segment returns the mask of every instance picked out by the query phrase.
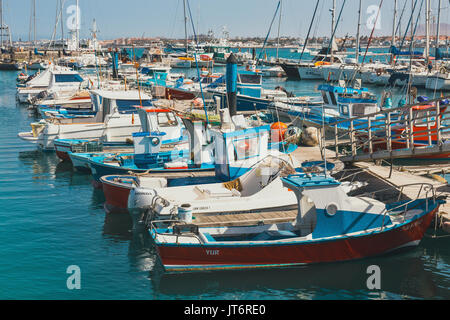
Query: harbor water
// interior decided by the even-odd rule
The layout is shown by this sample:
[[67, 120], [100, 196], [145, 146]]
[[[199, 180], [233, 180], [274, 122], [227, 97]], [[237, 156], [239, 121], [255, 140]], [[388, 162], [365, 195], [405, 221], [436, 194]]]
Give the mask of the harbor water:
[[[70, 163], [61, 163], [54, 153], [37, 151], [33, 146], [18, 138], [16, 133], [30, 130], [30, 122], [35, 121], [25, 106], [17, 103], [15, 97], [16, 72], [0, 72], [0, 299], [224, 299], [235, 300], [258, 299], [450, 299], [450, 237], [434, 239], [426, 236], [418, 247], [401, 252], [350, 262], [306, 266], [284, 269], [170, 275], [164, 274], [151, 240], [146, 234], [132, 234], [128, 215], [106, 214], [103, 208], [104, 197], [101, 190], [93, 189], [91, 176], [73, 171]], [[313, 93], [319, 82], [289, 82], [275, 78], [263, 82], [269, 88], [279, 85], [299, 95]], [[367, 268], [373, 265], [380, 266], [381, 289], [369, 289], [367, 284], [370, 273]], [[69, 266], [78, 266], [81, 273], [80, 289], [70, 290], [66, 283], [71, 274], [67, 272]], [[374, 88], [375, 93], [380, 93], [383, 88]]]

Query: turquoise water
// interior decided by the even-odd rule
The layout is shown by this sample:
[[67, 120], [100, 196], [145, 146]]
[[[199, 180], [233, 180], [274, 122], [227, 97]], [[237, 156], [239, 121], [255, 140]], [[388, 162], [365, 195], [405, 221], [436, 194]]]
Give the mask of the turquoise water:
[[[69, 164], [59, 162], [54, 153], [41, 153], [17, 137], [17, 133], [29, 129], [29, 123], [36, 120], [29, 116], [26, 106], [15, 103], [15, 72], [0, 72], [0, 244], [0, 299], [248, 299], [405, 299], [414, 298], [437, 299], [450, 299], [450, 238], [433, 239], [427, 238], [417, 248], [391, 255], [352, 262], [310, 266], [283, 270], [265, 270], [237, 272], [218, 272], [183, 275], [164, 275], [150, 241], [145, 235], [134, 235], [129, 232], [131, 226], [128, 216], [118, 215], [107, 215], [103, 209], [104, 198], [102, 192], [91, 187], [91, 176], [73, 172]], [[374, 264], [381, 267], [381, 290], [367, 290], [367, 267]], [[68, 275], [65, 270], [71, 265], [78, 265], [81, 270], [81, 290], [69, 290], [66, 285]], [[313, 90], [317, 83], [283, 82], [286, 89], [301, 93]], [[265, 81], [266, 86], [271, 86], [280, 80]]]

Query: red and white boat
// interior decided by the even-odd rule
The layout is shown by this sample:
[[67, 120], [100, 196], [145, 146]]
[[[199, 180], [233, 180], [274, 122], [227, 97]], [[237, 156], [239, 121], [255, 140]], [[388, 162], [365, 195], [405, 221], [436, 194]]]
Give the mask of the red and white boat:
[[[412, 116], [411, 127], [408, 121], [409, 113], [400, 117], [397, 124], [391, 127], [390, 134], [391, 146], [392, 150], [405, 149], [413, 146], [414, 148], [431, 146], [436, 144], [438, 140], [437, 134], [438, 128], [437, 116], [443, 122], [447, 109], [447, 105], [441, 104], [438, 115], [436, 115], [436, 107], [433, 103], [427, 105], [419, 105], [411, 107]], [[386, 130], [372, 131], [372, 148], [373, 152], [380, 151], [388, 149], [388, 140], [386, 134]], [[435, 154], [415, 156], [412, 158], [417, 159], [425, 160], [448, 161], [450, 158], [450, 153], [445, 152]], [[357, 132], [356, 137], [363, 148], [363, 152], [369, 152], [368, 139], [368, 132]], [[412, 127], [413, 145], [411, 145], [411, 140], [408, 141], [407, 134]], [[448, 136], [448, 132], [441, 130], [441, 135]], [[408, 108], [405, 112], [409, 112]]]
[[[295, 221], [275, 224], [261, 224], [248, 226], [202, 227], [177, 221], [152, 221], [149, 232], [154, 241], [161, 261], [165, 270], [169, 272], [276, 267], [283, 267], [315, 263], [343, 261], [364, 258], [382, 254], [406, 247], [417, 246], [423, 237], [440, 205], [443, 201], [435, 198], [432, 185], [421, 186], [426, 192], [423, 198], [389, 204], [364, 196], [354, 197], [348, 196], [340, 183], [332, 178], [321, 175], [296, 174], [283, 179], [284, 186], [295, 192], [298, 202], [298, 214]], [[189, 206], [185, 205], [177, 210], [183, 213]], [[233, 205], [232, 196], [229, 202], [230, 209]]]

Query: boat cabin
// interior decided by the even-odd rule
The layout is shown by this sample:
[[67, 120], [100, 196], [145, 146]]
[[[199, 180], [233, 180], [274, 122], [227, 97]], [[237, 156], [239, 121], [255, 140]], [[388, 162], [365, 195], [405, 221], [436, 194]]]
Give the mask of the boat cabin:
[[342, 86], [336, 86], [324, 84], [319, 86], [317, 90], [321, 91], [324, 104], [335, 109], [344, 117], [356, 117], [371, 114], [380, 111], [376, 96], [369, 92], [367, 88], [354, 88]]
[[240, 176], [244, 173], [254, 164], [264, 158], [269, 154], [268, 146], [269, 142], [270, 126], [255, 127], [234, 131], [212, 131], [215, 143], [215, 167], [216, 177], [225, 181], [230, 181]]
[[152, 101], [150, 96], [142, 92], [135, 91], [137, 90], [122, 91], [92, 90], [90, 93], [93, 106], [93, 111], [95, 114], [95, 122], [104, 122], [107, 116], [115, 113], [120, 114], [137, 114], [136, 106], [148, 107], [152, 106]]
[[151, 107], [152, 108], [142, 108], [138, 106], [137, 108], [142, 130], [141, 134], [142, 133], [159, 132], [164, 132], [164, 136], [161, 138], [164, 144], [172, 143], [176, 143], [180, 142], [183, 138], [183, 130], [184, 126], [180, 118], [172, 111], [168, 109]]
[[260, 98], [262, 93], [262, 76], [260, 73], [249, 71], [243, 71], [238, 73], [237, 78], [237, 94], [244, 95], [256, 98]]
[[337, 236], [344, 234], [349, 234], [375, 228], [381, 228], [382, 225], [389, 225], [391, 222], [388, 215], [384, 216], [386, 205], [378, 200], [362, 197], [352, 197], [348, 196], [341, 184], [332, 177], [321, 174], [297, 174], [282, 179], [283, 185], [293, 191], [296, 195], [298, 203], [298, 214], [294, 225], [294, 229], [300, 232], [300, 236], [311, 235], [312, 238], [323, 238]]

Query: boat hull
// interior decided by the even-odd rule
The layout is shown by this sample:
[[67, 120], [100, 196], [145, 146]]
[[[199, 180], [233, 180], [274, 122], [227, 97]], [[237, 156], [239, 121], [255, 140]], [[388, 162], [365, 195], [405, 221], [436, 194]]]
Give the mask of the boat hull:
[[[105, 202], [104, 206], [106, 211], [109, 213], [128, 213], [127, 207], [128, 197], [131, 189], [133, 185], [131, 183], [127, 184], [115, 181], [111, 181], [105, 177], [103, 177], [99, 180], [102, 184], [103, 191], [105, 198]], [[123, 176], [132, 179], [134, 176]]]
[[414, 220], [385, 231], [376, 231], [357, 236], [350, 236], [339, 239], [297, 242], [277, 242], [269, 244], [260, 244], [253, 242], [249, 245], [242, 246], [234, 244], [221, 244], [215, 246], [211, 243], [187, 246], [167, 245], [159, 243], [157, 247], [158, 253], [167, 272], [186, 271], [233, 269], [240, 269], [264, 267], [284, 267], [297, 265], [354, 260], [380, 255], [401, 248], [411, 246], [417, 246], [424, 235], [438, 209], [436, 208]]

